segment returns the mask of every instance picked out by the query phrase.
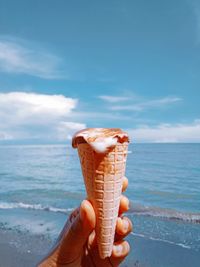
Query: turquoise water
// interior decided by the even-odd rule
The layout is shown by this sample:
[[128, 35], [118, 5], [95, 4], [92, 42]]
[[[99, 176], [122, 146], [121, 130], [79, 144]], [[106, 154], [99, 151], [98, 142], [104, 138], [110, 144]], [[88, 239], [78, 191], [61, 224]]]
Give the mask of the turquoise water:
[[[133, 220], [135, 232], [132, 236], [136, 235], [151, 239], [169, 243], [189, 249], [200, 251], [200, 144], [138, 144], [129, 146], [129, 150], [126, 174], [129, 180], [129, 186], [126, 194], [131, 202], [131, 208], [128, 216]], [[53, 238], [57, 236], [72, 209], [78, 206], [81, 201], [85, 196], [85, 191], [77, 151], [66, 145], [52, 145], [10, 146], [0, 146], [0, 227], [18, 229], [38, 234], [46, 234]]]

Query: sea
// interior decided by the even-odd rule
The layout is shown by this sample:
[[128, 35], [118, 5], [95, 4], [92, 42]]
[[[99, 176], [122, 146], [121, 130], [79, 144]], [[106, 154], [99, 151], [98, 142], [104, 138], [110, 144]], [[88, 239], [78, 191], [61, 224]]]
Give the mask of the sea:
[[[130, 209], [127, 215], [133, 222], [134, 230], [129, 237], [130, 242], [134, 241], [134, 236], [143, 237], [147, 239], [170, 244], [189, 250], [200, 252], [200, 144], [133, 144], [129, 146], [127, 162], [126, 175], [129, 180], [129, 186], [124, 194], [130, 199]], [[29, 233], [45, 235], [52, 239], [56, 239], [72, 210], [80, 205], [80, 203], [86, 196], [77, 150], [72, 149], [70, 144], [64, 145], [0, 145], [0, 229], [11, 229]]]

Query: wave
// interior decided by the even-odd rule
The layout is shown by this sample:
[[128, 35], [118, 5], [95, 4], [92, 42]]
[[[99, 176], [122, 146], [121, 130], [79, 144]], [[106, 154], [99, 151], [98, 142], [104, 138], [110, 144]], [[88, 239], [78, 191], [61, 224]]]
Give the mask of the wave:
[[22, 202], [16, 203], [11, 202], [11, 203], [4, 202], [0, 202], [0, 209], [15, 209], [20, 208], [25, 209], [36, 210], [47, 211], [60, 213], [67, 214], [73, 210], [75, 209], [71, 208], [65, 209], [59, 208], [58, 208], [50, 206], [44, 206], [40, 204], [27, 204]]
[[135, 205], [131, 205], [130, 211], [129, 212], [134, 214], [135, 215], [140, 215], [153, 217], [157, 217], [170, 220], [174, 220], [183, 221], [191, 223], [195, 223], [200, 224], [200, 213], [183, 212], [170, 209], [160, 208], [161, 207], [145, 206], [137, 204]]
[[[170, 209], [166, 209], [158, 207], [155, 207], [145, 206], [137, 204], [138, 205], [131, 205], [129, 212], [133, 214], [133, 215], [155, 217], [171, 220], [181, 221], [200, 224], [200, 213], [198, 213], [182, 212]], [[73, 210], [75, 209], [73, 208], [68, 208], [66, 209], [49, 206], [45, 206], [41, 204], [31, 204], [20, 202], [0, 202], [0, 209], [17, 209], [17, 208], [33, 210], [37, 210], [67, 214]]]
[[183, 244], [184, 243], [178, 243], [171, 241], [163, 239], [151, 237], [146, 236], [142, 234], [136, 233], [131, 232], [132, 235], [135, 236], [136, 236], [149, 239], [154, 241], [158, 241], [174, 245], [182, 247], [182, 248], [191, 249], [191, 246]]

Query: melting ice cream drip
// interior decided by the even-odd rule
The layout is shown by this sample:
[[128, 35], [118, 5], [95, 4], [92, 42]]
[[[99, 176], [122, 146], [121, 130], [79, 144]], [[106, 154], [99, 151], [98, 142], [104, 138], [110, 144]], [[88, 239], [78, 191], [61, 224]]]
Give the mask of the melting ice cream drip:
[[99, 139], [97, 138], [94, 142], [90, 142], [91, 147], [98, 153], [106, 153], [107, 150], [112, 147], [116, 145], [117, 143], [117, 138], [107, 137], [103, 138], [99, 138]]

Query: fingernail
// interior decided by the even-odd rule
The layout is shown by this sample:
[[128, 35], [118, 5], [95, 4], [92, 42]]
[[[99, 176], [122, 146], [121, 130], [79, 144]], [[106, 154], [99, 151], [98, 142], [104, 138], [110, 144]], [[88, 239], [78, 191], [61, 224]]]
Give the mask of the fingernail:
[[123, 224], [122, 219], [122, 218], [118, 217], [118, 220], [117, 218], [119, 226], [122, 227]]
[[118, 246], [114, 246], [115, 254], [120, 255], [122, 254], [123, 247], [121, 246], [123, 245], [116, 245]]
[[81, 204], [80, 211], [80, 217], [81, 221], [84, 221], [86, 216], [85, 211], [86, 210], [82, 207], [85, 205], [84, 200]]
[[127, 202], [127, 209], [128, 211], [130, 207], [129, 206], [130, 202], [129, 204], [129, 199]]
[[124, 245], [124, 250], [127, 254], [130, 250], [130, 246], [129, 243], [125, 242]]
[[129, 223], [125, 218], [123, 221], [123, 227], [124, 231], [127, 231], [129, 227]]

